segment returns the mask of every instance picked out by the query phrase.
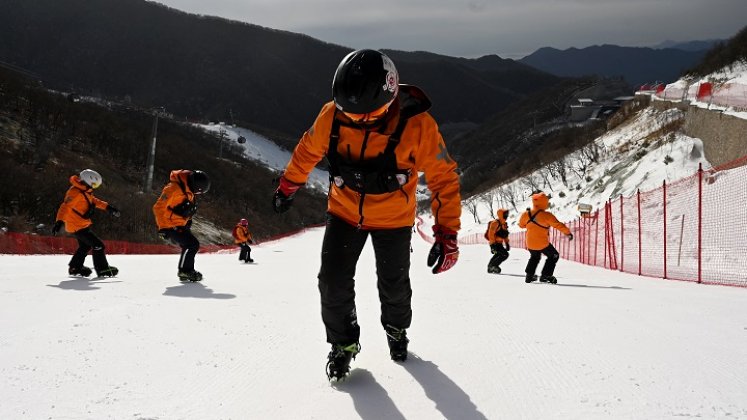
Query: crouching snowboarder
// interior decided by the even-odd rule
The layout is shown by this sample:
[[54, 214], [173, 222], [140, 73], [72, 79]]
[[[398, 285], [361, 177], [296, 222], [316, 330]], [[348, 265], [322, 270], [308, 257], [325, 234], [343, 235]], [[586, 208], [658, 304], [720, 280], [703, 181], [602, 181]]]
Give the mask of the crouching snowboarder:
[[508, 214], [508, 210], [500, 208], [497, 212], [497, 218], [490, 222], [484, 236], [489, 241], [491, 253], [494, 255], [489, 261], [487, 269], [488, 273], [492, 273], [497, 274], [501, 273], [500, 264], [506, 260], [509, 256], [510, 245], [509, 242], [509, 234], [507, 222]]
[[573, 240], [573, 236], [568, 227], [557, 219], [553, 214], [547, 211], [549, 207], [549, 198], [541, 191], [532, 195], [533, 208], [522, 214], [519, 223], [519, 227], [526, 228], [526, 239], [527, 247], [530, 253], [530, 258], [525, 269], [526, 275], [525, 282], [530, 283], [538, 279], [535, 273], [536, 269], [543, 254], [547, 257], [539, 278], [540, 282], [557, 283], [557, 279], [553, 275], [556, 264], [559, 259], [559, 253], [549, 241], [549, 231], [551, 227], [557, 229], [567, 236], [569, 240]]
[[164, 239], [169, 240], [179, 245], [182, 249], [178, 265], [178, 276], [181, 281], [202, 281], [202, 274], [194, 269], [194, 262], [195, 256], [199, 249], [200, 243], [191, 231], [192, 218], [198, 209], [196, 200], [198, 196], [208, 191], [210, 187], [210, 180], [204, 172], [197, 170], [173, 170], [170, 174], [170, 179], [163, 189], [162, 193], [153, 207], [159, 235]]
[[242, 218], [234, 228], [232, 234], [235, 244], [240, 246], [239, 260], [248, 263], [253, 263], [254, 261], [251, 257], [251, 247], [248, 245], [253, 243], [252, 236], [248, 228], [248, 219]]
[[119, 217], [121, 212], [106, 202], [94, 196], [93, 191], [102, 184], [102, 176], [97, 172], [90, 169], [85, 169], [78, 175], [74, 175], [70, 177], [71, 186], [68, 190], [63, 201], [58, 210], [55, 224], [51, 233], [56, 236], [64, 224], [66, 232], [73, 234], [78, 242], [78, 248], [69, 263], [68, 274], [73, 275], [78, 275], [86, 277], [92, 274], [92, 270], [84, 265], [85, 259], [91, 250], [94, 267], [98, 277], [112, 277], [118, 275], [118, 269], [108, 264], [105, 252], [105, 245], [90, 229], [93, 223], [92, 219], [95, 209], [103, 210], [115, 217]]

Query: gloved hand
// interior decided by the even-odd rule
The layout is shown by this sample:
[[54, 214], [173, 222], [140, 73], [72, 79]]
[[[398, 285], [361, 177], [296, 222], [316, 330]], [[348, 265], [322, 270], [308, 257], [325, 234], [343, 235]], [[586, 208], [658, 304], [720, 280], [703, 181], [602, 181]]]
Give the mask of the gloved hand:
[[574, 238], [574, 237], [572, 233], [571, 233], [567, 235], [568, 238], [571, 242]]
[[172, 208], [173, 213], [183, 217], [188, 218], [192, 216], [196, 213], [197, 209], [196, 204], [186, 199], [178, 205]]
[[510, 250], [510, 245], [507, 241], [505, 244], [505, 248], [507, 252], [508, 251]]
[[293, 183], [281, 176], [279, 180], [279, 185], [274, 194], [273, 199], [273, 210], [277, 213], [282, 213], [288, 211], [292, 204], [295, 194], [301, 186], [301, 185]]
[[497, 249], [500, 245], [497, 243], [495, 243], [490, 245], [491, 254], [495, 254], [499, 251]]
[[440, 225], [433, 226], [435, 242], [430, 251], [427, 260], [427, 266], [432, 267], [432, 272], [435, 274], [443, 272], [453, 267], [457, 262], [459, 254], [457, 240], [457, 233]]
[[53, 236], [56, 236], [64, 225], [64, 222], [60, 220], [56, 221], [51, 231]]
[[169, 240], [168, 238], [167, 231], [170, 229], [162, 229], [158, 231], [158, 235], [161, 239], [165, 241]]
[[111, 205], [108, 205], [106, 209], [107, 212], [113, 216], [118, 218], [121, 216], [121, 212], [116, 208]]
[[254, 241], [251, 239], [250, 238], [247, 242], [247, 244], [254, 244]]

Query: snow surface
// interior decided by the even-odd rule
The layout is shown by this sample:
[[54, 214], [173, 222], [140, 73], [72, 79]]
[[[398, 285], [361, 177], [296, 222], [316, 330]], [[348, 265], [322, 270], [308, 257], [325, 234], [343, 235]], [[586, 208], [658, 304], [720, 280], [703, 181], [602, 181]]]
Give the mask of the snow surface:
[[599, 269], [561, 260], [556, 271], [560, 284], [524, 284], [522, 274], [528, 253], [513, 249], [501, 276], [484, 272], [490, 256], [487, 246], [464, 246], [455, 269], [434, 277], [424, 265], [429, 245], [415, 235], [412, 271], [414, 319], [409, 331], [411, 355], [406, 363], [391, 362], [380, 323], [373, 254], [370, 244], [365, 248], [357, 269], [357, 299], [362, 349], [347, 381], [330, 384], [324, 372], [327, 353], [316, 282], [323, 229], [314, 229], [296, 236], [255, 246], [252, 255], [258, 264], [239, 264], [236, 253], [198, 254], [195, 266], [206, 275], [202, 283], [180, 284], [176, 278], [177, 255], [110, 255], [110, 262], [122, 271], [118, 278], [94, 279], [68, 278], [65, 274], [69, 256], [0, 256], [0, 419], [657, 419], [674, 418], [747, 419], [747, 289], [704, 285], [647, 278]]
[[[197, 126], [216, 135], [220, 135], [222, 130], [227, 139], [235, 143], [241, 135], [247, 140], [244, 144], [236, 143], [243, 147], [245, 156], [250, 159], [260, 163], [273, 170], [283, 171], [289, 161], [291, 153], [287, 150], [282, 148], [270, 140], [248, 129], [224, 124], [197, 124]], [[329, 177], [328, 172], [315, 168], [310, 175], [307, 184], [308, 187], [317, 189], [326, 192], [329, 184]]]

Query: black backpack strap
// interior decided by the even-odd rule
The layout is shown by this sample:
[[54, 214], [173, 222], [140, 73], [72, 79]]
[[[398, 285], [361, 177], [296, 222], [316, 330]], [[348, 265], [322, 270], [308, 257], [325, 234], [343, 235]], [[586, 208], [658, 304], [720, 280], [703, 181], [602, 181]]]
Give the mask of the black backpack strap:
[[340, 174], [338, 166], [338, 157], [339, 155], [337, 150], [339, 142], [340, 132], [340, 122], [337, 118], [337, 109], [335, 109], [332, 120], [332, 125], [329, 140], [329, 144], [327, 154], [329, 169], [330, 182], [333, 182], [333, 178]]
[[544, 229], [548, 229], [549, 231], [550, 227], [549, 226], [545, 226], [540, 224], [536, 222], [535, 218], [539, 213], [543, 211], [544, 210], [539, 210], [533, 215], [532, 216], [531, 211], [527, 210], [527, 213], [529, 217], [529, 221], [540, 227]]

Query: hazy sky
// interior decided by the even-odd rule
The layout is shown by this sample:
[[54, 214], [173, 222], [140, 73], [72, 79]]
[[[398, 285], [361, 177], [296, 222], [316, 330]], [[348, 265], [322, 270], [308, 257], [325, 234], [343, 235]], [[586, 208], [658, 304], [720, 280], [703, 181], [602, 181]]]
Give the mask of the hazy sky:
[[271, 28], [306, 34], [320, 40], [354, 48], [395, 49], [408, 51], [421, 50], [454, 56], [473, 58], [489, 54], [497, 54], [505, 58], [520, 58], [545, 45], [561, 49], [609, 43], [626, 46], [652, 46], [666, 40], [685, 41], [731, 37], [747, 24], [747, 0], [378, 0], [374, 1], [340, 0], [155, 0], [171, 7], [191, 13], [218, 16]]

